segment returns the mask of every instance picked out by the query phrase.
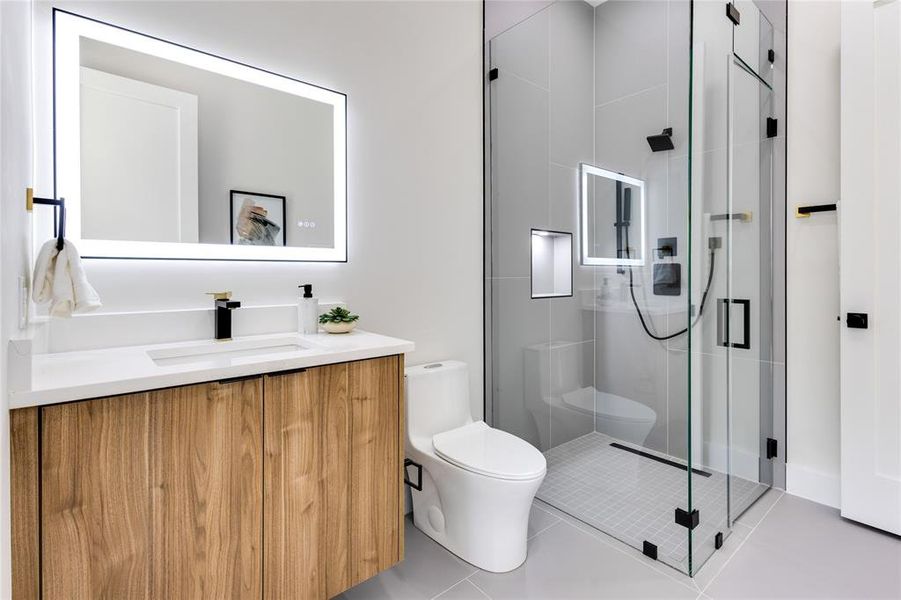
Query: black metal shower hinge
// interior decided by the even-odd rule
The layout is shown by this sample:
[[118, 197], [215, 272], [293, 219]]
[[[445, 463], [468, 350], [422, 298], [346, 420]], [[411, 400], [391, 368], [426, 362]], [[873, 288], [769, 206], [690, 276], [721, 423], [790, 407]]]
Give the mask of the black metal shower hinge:
[[766, 458], [771, 459], [777, 457], [778, 453], [778, 441], [772, 438], [767, 438], [766, 443]]
[[731, 2], [726, 4], [726, 15], [736, 26], [740, 24], [740, 12]]
[[493, 81], [499, 78], [499, 73], [498, 68], [493, 68], [489, 70], [489, 72], [488, 77], [489, 81]]
[[675, 523], [691, 530], [695, 529], [699, 524], [700, 520], [699, 513], [697, 509], [692, 510], [690, 513], [680, 508], [675, 508]]
[[643, 543], [643, 554], [656, 561], [658, 557], [658, 550], [656, 545], [646, 540]]
[[778, 133], [778, 120], [771, 117], [767, 117], [766, 124], [766, 132], [768, 138], [776, 137]]

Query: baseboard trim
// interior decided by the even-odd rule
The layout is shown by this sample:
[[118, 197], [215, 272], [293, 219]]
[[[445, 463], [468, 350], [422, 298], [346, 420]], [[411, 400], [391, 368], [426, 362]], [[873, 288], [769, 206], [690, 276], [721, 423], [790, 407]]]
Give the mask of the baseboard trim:
[[786, 492], [793, 495], [835, 508], [840, 508], [841, 500], [841, 488], [840, 477], [836, 474], [824, 473], [789, 461], [786, 465]]

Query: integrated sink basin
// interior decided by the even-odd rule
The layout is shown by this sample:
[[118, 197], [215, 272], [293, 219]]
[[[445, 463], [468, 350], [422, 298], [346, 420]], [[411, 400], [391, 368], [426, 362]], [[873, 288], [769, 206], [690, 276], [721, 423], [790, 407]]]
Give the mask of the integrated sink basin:
[[260, 340], [214, 341], [163, 349], [148, 350], [147, 355], [159, 366], [168, 366], [210, 362], [223, 362], [235, 359], [259, 357], [276, 354], [292, 353], [312, 349], [302, 344], [294, 337]]

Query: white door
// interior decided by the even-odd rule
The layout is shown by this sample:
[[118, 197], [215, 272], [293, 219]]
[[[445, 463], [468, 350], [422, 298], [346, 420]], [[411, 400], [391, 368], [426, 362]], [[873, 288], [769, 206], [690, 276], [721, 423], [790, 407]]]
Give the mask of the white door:
[[81, 237], [87, 239], [198, 243], [199, 239], [197, 96], [187, 93], [87, 68], [81, 68]]
[[[841, 77], [841, 130], [840, 277], [842, 321], [841, 346], [841, 513], [845, 517], [901, 535], [901, 317], [901, 133], [901, 2], [894, 0], [887, 3], [842, 2]], [[849, 328], [848, 313], [866, 313], [867, 328]]]

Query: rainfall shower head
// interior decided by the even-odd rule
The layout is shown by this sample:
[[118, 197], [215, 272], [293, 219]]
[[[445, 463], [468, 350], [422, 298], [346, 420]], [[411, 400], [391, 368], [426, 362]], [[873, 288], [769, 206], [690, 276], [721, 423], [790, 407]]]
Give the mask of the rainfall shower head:
[[672, 134], [673, 132], [672, 128], [665, 128], [661, 134], [649, 136], [648, 135], [647, 140], [653, 152], [666, 151], [675, 149], [672, 140]]

